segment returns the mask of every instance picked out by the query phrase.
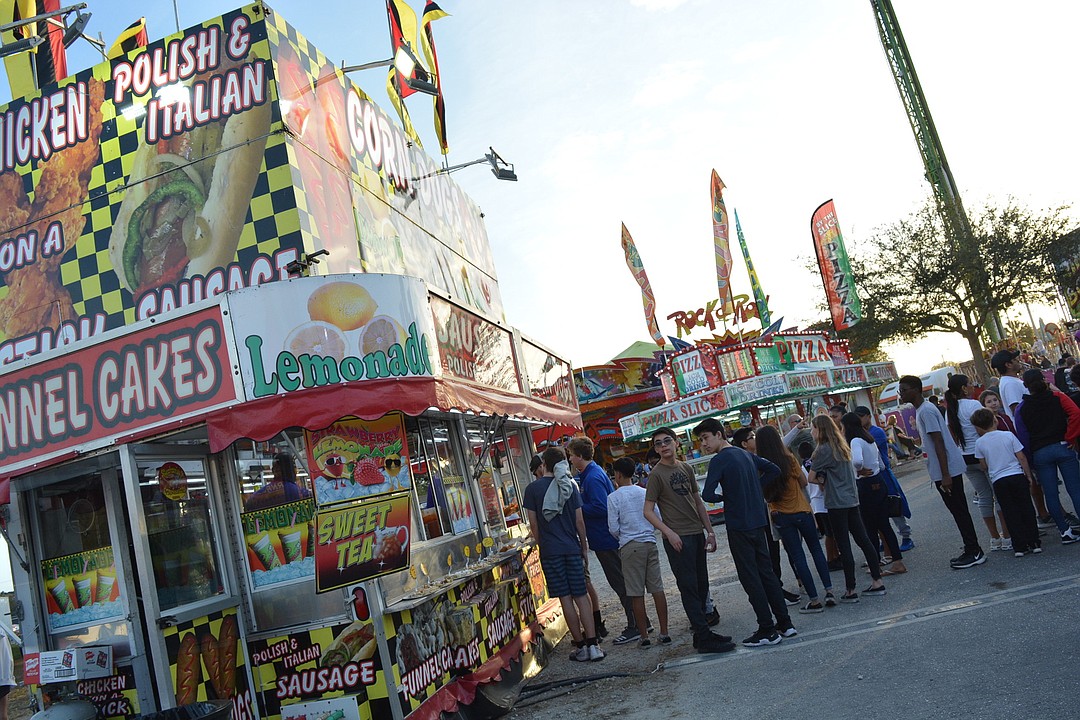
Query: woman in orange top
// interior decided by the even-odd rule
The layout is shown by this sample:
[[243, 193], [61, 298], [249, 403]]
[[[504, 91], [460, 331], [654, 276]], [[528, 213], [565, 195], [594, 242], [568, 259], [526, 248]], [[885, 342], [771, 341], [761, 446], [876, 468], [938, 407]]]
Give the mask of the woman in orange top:
[[[835, 605], [829, 568], [820, 543], [817, 527], [805, 489], [807, 480], [800, 462], [785, 446], [779, 432], [770, 425], [757, 430], [757, 455], [779, 466], [781, 471], [779, 478], [763, 487], [765, 498], [769, 505], [773, 522], [779, 532], [783, 545], [810, 600], [799, 612], [805, 614], [822, 612], [825, 605]], [[809, 549], [825, 591], [824, 604], [819, 599], [816, 586], [802, 547], [803, 540]]]

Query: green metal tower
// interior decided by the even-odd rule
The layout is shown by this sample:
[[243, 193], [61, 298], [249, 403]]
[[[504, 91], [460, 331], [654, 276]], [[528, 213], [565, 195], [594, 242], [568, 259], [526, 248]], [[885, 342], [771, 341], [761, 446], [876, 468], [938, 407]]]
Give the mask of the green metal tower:
[[[972, 230], [941, 143], [895, 13], [891, 0], [871, 0], [883, 48], [907, 114], [926, 172], [926, 178], [931, 184], [939, 210], [954, 238], [958, 238], [965, 247], [957, 247], [958, 252], [979, 252], [973, 241]], [[988, 328], [992, 340], [997, 341], [1004, 335], [1000, 319], [995, 312]], [[969, 287], [968, 292], [977, 290]]]

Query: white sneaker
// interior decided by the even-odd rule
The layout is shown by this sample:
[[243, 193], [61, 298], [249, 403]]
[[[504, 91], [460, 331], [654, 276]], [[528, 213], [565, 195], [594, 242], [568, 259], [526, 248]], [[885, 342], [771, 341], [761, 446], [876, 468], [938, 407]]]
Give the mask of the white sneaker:
[[1013, 551], [1013, 546], [1011, 538], [1001, 538], [1001, 551]]
[[594, 662], [603, 660], [606, 656], [603, 650], [597, 645], [589, 645], [588, 650], [589, 660]]
[[1075, 532], [1070, 528], [1060, 535], [1062, 544], [1072, 544], [1080, 541], [1080, 533]]
[[1001, 538], [991, 538], [990, 543], [990, 551], [998, 551], [1002, 550], [1002, 542]]
[[583, 646], [576, 649], [570, 653], [569, 660], [576, 662], [588, 662], [590, 659], [590, 653], [587, 646]]

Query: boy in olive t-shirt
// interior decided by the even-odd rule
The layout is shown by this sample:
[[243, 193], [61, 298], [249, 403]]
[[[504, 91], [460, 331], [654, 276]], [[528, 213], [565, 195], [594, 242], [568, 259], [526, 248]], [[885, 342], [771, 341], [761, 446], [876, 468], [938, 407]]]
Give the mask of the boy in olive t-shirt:
[[689, 465], [676, 459], [675, 432], [669, 428], [660, 428], [653, 433], [653, 444], [661, 459], [651, 471], [646, 489], [644, 517], [661, 532], [665, 551], [679, 590], [683, 606], [694, 633], [693, 646], [701, 653], [727, 652], [734, 649], [731, 637], [710, 632], [705, 607], [709, 585], [705, 553], [716, 551], [716, 540], [703, 502], [700, 497], [694, 471]]

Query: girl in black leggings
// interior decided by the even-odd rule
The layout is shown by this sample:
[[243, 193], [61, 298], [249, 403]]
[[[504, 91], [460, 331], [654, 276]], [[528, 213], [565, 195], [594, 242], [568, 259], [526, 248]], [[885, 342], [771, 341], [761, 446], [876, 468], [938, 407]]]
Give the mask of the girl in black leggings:
[[[855, 566], [849, 536], [854, 538], [865, 556], [872, 578], [872, 584], [863, 591], [864, 595], [881, 596], [887, 592], [882, 581], [877, 550], [868, 537], [859, 510], [859, 498], [854, 467], [851, 461], [851, 450], [834, 421], [829, 416], [818, 416], [813, 420], [812, 429], [817, 446], [813, 455], [809, 482], [823, 485], [830, 524], [844, 570], [847, 592], [840, 598], [841, 602], [858, 602], [859, 594], [856, 590]], [[826, 606], [830, 605], [830, 598], [826, 595]]]

